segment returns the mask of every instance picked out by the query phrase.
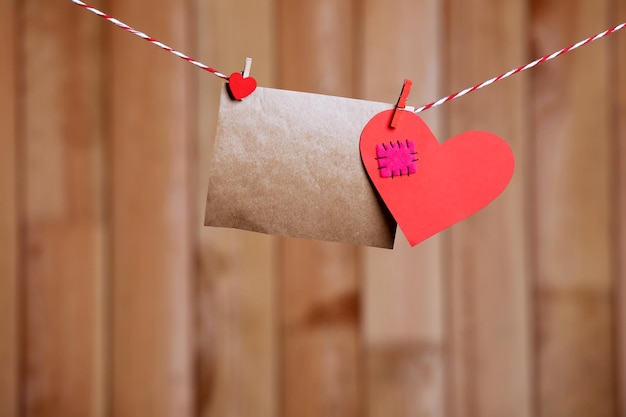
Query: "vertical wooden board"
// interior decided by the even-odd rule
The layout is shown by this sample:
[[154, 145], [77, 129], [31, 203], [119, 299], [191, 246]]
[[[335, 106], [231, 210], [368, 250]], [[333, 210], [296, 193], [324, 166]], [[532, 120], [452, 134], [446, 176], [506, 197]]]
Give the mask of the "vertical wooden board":
[[[449, 117], [448, 135], [453, 136], [468, 130], [485, 130], [499, 135], [512, 146], [516, 160], [515, 174], [507, 189], [490, 205], [479, 213], [451, 228], [451, 262], [449, 267], [448, 310], [450, 330], [450, 404], [449, 415], [454, 417], [533, 416], [531, 404], [530, 315], [529, 299], [528, 226], [526, 187], [528, 183], [528, 119], [526, 93], [526, 75], [519, 75], [512, 79], [503, 81], [446, 105]], [[471, 86], [528, 61], [526, 41], [526, 2], [520, 0], [503, 2], [450, 0], [448, 4], [448, 80], [446, 88], [450, 93]]]
[[[610, 40], [612, 73], [611, 82], [615, 84], [614, 93], [614, 106], [612, 112], [614, 126], [612, 151], [614, 150], [617, 177], [614, 183], [616, 188], [612, 190], [616, 195], [614, 200], [613, 214], [618, 225], [616, 236], [616, 247], [614, 252], [616, 256], [617, 273], [615, 305], [617, 338], [618, 384], [617, 392], [618, 404], [617, 415], [626, 415], [626, 120], [623, 115], [626, 114], [626, 32], [626, 28], [621, 31]], [[612, 4], [616, 15], [612, 22], [626, 22], [626, 0], [614, 0]]]
[[27, 321], [27, 332], [25, 346], [26, 365], [23, 376], [24, 380], [25, 416], [104, 416], [106, 391], [104, 373], [102, 292], [99, 286], [102, 282], [93, 279], [102, 277], [93, 270], [101, 267], [103, 242], [102, 230], [89, 224], [62, 224], [39, 225], [28, 233], [26, 251], [28, 258], [26, 294], [28, 298]]
[[[369, 248], [363, 250], [363, 318], [367, 415], [371, 417], [386, 416], [444, 416], [445, 391], [444, 378], [444, 363], [443, 276], [442, 272], [443, 252], [442, 239], [436, 236], [412, 249], [400, 234], [393, 251]], [[408, 104], [419, 105], [439, 98], [443, 71], [442, 57], [442, 8], [439, 1], [377, 0], [366, 0], [361, 7], [359, 92], [362, 98], [393, 103], [397, 99], [404, 77], [414, 81]], [[441, 137], [441, 112], [434, 110], [421, 115], [436, 136]]]
[[361, 415], [361, 401], [362, 389], [360, 382], [362, 374], [358, 339], [359, 297], [356, 280], [357, 268], [352, 247], [314, 242], [286, 240], [283, 245], [283, 256], [282, 263], [283, 273], [279, 297], [281, 312], [281, 403], [283, 416], [301, 416], [310, 417], [322, 415], [353, 416]]
[[[356, 248], [352, 246], [284, 238], [281, 242], [281, 270], [279, 294], [281, 321], [281, 415], [288, 417], [295, 416], [310, 417], [322, 415], [357, 416], [362, 414], [360, 399], [362, 392], [361, 382], [362, 372], [359, 339], [359, 289]], [[354, 6], [350, 0], [308, 0], [303, 2], [281, 1], [278, 5], [279, 83], [282, 88], [352, 97], [354, 93]]]
[[357, 78], [355, 63], [355, 8], [354, 1], [348, 0], [333, 1], [329, 0], [295, 2], [287, 0], [278, 0], [277, 9], [278, 39], [277, 43], [279, 54], [277, 71], [279, 75], [278, 82], [281, 88], [327, 94], [353, 97]]
[[25, 276], [24, 301], [23, 392], [24, 416], [102, 416], [104, 412], [105, 385], [104, 364], [104, 240], [102, 134], [100, 50], [101, 31], [97, 22], [72, 5], [23, 1], [21, 7], [20, 38], [22, 63], [21, 104], [21, 123], [23, 160], [19, 162], [23, 197], [25, 242], [22, 261]]
[[[200, 315], [199, 342], [198, 397], [199, 413], [203, 416], [246, 416], [250, 415], [277, 416], [277, 362], [275, 322], [272, 288], [274, 249], [265, 236], [246, 236], [244, 232], [233, 232], [220, 240], [204, 244], [203, 265], [199, 292], [196, 298]], [[220, 234], [216, 233], [212, 238], [217, 240]]]
[[[536, 320], [537, 388], [538, 416], [615, 416], [615, 396], [612, 304], [611, 215], [611, 188], [612, 158], [610, 154], [611, 133], [609, 104], [613, 86], [609, 85], [609, 64], [610, 56], [607, 42], [599, 42], [535, 70], [532, 79], [534, 126], [533, 136], [535, 173], [534, 186], [536, 197], [535, 217], [537, 221], [534, 245], [537, 259], [536, 304]], [[533, 2], [532, 19], [533, 42], [538, 55], [546, 54], [582, 38], [598, 33], [607, 27], [608, 1], [553, 1]]]
[[[108, 107], [112, 180], [112, 253], [113, 257], [112, 322], [112, 415], [116, 417], [137, 416], [172, 416], [189, 417], [193, 415], [192, 309], [191, 300], [192, 267], [191, 263], [192, 241], [191, 225], [195, 200], [191, 198], [191, 127], [192, 97], [190, 93], [192, 66], [132, 35], [108, 25], [110, 98]], [[169, 0], [149, 1], [109, 1], [107, 12], [179, 50], [190, 50], [190, 11], [188, 2]]]
[[383, 253], [370, 249], [366, 252], [365, 269], [364, 319], [367, 396], [366, 400], [368, 415], [372, 417], [392, 415], [407, 416], [445, 416], [445, 371], [443, 301], [443, 286], [441, 266], [442, 249], [441, 240], [437, 238], [421, 244], [418, 248], [411, 248], [406, 242], [398, 242], [393, 252]]
[[19, 295], [18, 288], [18, 261], [19, 245], [17, 229], [18, 218], [17, 165], [17, 146], [18, 142], [17, 121], [17, 74], [18, 66], [16, 22], [17, 18], [16, 1], [2, 1], [0, 5], [0, 36], [5, 46], [5, 61], [0, 67], [0, 108], [0, 130], [2, 137], [0, 141], [0, 195], [4, 197], [0, 203], [0, 340], [4, 341], [0, 345], [0, 416], [17, 417], [18, 409], [18, 363], [19, 359], [18, 322]]
[[[200, 267], [196, 299], [199, 320], [198, 329], [198, 414], [205, 417], [246, 417], [252, 415], [263, 417], [275, 417], [277, 413], [277, 353], [275, 292], [276, 270], [276, 238], [269, 236], [236, 230], [202, 227], [207, 190], [207, 175], [210, 162], [222, 80], [203, 72], [198, 72], [198, 117], [199, 141], [197, 202], [198, 206], [199, 253]], [[253, 57], [252, 74], [262, 86], [271, 86], [274, 76], [275, 57], [273, 36], [274, 16], [273, 0], [197, 0], [196, 17], [198, 58], [226, 73], [241, 71], [247, 56]]]

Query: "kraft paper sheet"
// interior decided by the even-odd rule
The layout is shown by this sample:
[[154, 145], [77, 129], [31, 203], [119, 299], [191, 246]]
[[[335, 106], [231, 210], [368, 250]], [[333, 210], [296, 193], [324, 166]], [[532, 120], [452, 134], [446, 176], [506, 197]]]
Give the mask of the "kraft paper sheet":
[[281, 236], [349, 243], [377, 247], [392, 248], [396, 229], [396, 224], [372, 186], [361, 162], [359, 150], [359, 138], [364, 127], [373, 116], [382, 111], [393, 108], [391, 104], [259, 87], [242, 101], [232, 100], [224, 87], [221, 95], [216, 136], [209, 175], [205, 225], [235, 228]]

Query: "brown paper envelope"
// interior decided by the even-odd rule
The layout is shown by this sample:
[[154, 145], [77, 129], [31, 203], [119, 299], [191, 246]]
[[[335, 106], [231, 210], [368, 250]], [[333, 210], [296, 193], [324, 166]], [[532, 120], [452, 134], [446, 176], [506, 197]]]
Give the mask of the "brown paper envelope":
[[396, 225], [370, 183], [360, 158], [359, 141], [362, 129], [375, 114], [394, 107], [390, 104], [260, 87], [242, 101], [232, 100], [224, 88], [221, 96], [216, 136], [210, 170], [205, 225], [236, 228], [276, 235], [348, 243], [387, 248], [393, 248]]

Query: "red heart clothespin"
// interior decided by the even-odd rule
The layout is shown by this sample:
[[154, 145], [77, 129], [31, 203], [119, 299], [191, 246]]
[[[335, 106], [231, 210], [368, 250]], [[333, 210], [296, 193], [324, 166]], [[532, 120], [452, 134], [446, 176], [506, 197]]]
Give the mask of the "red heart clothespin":
[[251, 94], [257, 88], [257, 83], [255, 79], [249, 76], [252, 59], [250, 58], [246, 58], [246, 63], [242, 73], [236, 72], [230, 75], [227, 84], [229, 91], [233, 99], [237, 100], [241, 100]]

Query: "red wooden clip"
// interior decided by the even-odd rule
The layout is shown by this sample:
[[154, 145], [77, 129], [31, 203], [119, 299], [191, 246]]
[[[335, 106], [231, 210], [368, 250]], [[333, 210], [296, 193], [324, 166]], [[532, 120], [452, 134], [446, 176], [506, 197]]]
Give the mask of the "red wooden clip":
[[400, 96], [396, 105], [390, 126], [393, 128], [396, 128], [399, 122], [400, 116], [402, 111], [406, 107], [406, 103], [409, 95], [412, 84], [412, 80], [405, 79], [401, 92]]

